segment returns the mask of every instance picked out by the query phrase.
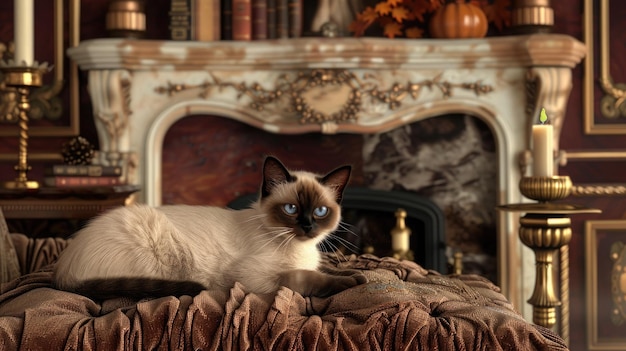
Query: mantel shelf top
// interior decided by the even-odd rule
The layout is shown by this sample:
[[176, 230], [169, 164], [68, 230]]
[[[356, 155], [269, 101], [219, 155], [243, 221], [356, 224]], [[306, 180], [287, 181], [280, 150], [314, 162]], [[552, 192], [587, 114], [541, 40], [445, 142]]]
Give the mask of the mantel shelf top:
[[76, 47], [68, 49], [68, 55], [83, 69], [169, 70], [244, 69], [267, 70], [313, 68], [350, 68], [387, 69], [391, 67], [402, 69], [445, 69], [451, 66], [467, 68], [495, 68], [541, 66], [575, 67], [587, 53], [583, 43], [570, 36], [559, 34], [533, 34], [514, 36], [492, 37], [480, 39], [397, 39], [375, 38], [323, 38], [317, 37], [256, 41], [217, 41], [213, 42], [138, 40], [111, 38], [85, 40]]

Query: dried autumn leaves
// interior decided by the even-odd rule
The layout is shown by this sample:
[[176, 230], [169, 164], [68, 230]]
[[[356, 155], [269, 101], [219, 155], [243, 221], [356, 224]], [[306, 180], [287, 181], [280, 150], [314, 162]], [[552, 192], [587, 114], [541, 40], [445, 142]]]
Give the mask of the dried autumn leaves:
[[[449, 1], [443, 0], [385, 0], [378, 3], [373, 7], [367, 6], [362, 12], [357, 14], [356, 19], [350, 24], [349, 29], [357, 37], [365, 35], [366, 30], [375, 26], [381, 27], [383, 35], [389, 38], [401, 37], [410, 38], [421, 38], [426, 36], [427, 21], [434, 13]], [[500, 31], [510, 23], [510, 10], [511, 0], [473, 0], [468, 2], [479, 7], [485, 12], [488, 22], [493, 24], [496, 29]], [[465, 4], [465, 0], [455, 0]]]

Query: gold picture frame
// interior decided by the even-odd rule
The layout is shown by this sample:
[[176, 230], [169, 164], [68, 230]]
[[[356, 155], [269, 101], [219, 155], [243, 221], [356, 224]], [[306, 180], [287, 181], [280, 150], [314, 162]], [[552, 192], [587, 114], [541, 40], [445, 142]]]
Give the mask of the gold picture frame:
[[[78, 67], [76, 63], [70, 60], [68, 70], [68, 78], [65, 77], [64, 63], [66, 48], [64, 42], [64, 19], [67, 14], [69, 20], [68, 29], [68, 47], [78, 46], [80, 39], [80, 0], [70, 0], [67, 13], [64, 8], [64, 0], [54, 0], [54, 50], [53, 75], [52, 90], [62, 90], [65, 80], [69, 91], [69, 124], [62, 126], [39, 126], [33, 125], [28, 129], [29, 137], [68, 137], [78, 135], [80, 130], [79, 125], [80, 116]], [[3, 125], [0, 129], [0, 137], [17, 137], [19, 133], [19, 126]], [[29, 152], [29, 158], [39, 160], [59, 159], [61, 154]], [[17, 157], [17, 153], [1, 153], [0, 161], [14, 161]]]
[[[609, 46], [610, 41], [609, 26], [609, 0], [585, 0], [583, 13], [584, 29], [584, 41], [588, 49], [588, 54], [584, 62], [583, 98], [584, 130], [586, 135], [617, 135], [626, 134], [626, 118], [623, 118], [624, 123], [596, 123], [594, 100], [595, 77], [594, 66], [594, 2], [599, 2], [600, 7], [598, 24], [600, 37], [600, 76], [598, 79], [607, 100], [607, 106], [603, 107], [603, 110], [621, 110], [626, 108], [626, 92], [625, 85], [621, 83], [614, 84], [609, 71], [609, 63], [610, 59]], [[611, 108], [609, 101], [614, 101], [614, 106]]]
[[[587, 328], [587, 342], [588, 350], [601, 351], [609, 351], [626, 350], [626, 339], [623, 332], [626, 327], [626, 289], [620, 283], [626, 276], [626, 220], [590, 220], [585, 222], [586, 299]], [[605, 296], [607, 291], [610, 295], [610, 299]], [[600, 279], [605, 284], [601, 285]]]

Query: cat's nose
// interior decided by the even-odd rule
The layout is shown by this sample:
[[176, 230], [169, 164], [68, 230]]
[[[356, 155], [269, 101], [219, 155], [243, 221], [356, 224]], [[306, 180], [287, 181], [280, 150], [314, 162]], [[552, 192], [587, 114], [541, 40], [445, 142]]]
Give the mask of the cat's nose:
[[307, 234], [312, 230], [312, 225], [302, 225], [301, 227], [303, 231]]

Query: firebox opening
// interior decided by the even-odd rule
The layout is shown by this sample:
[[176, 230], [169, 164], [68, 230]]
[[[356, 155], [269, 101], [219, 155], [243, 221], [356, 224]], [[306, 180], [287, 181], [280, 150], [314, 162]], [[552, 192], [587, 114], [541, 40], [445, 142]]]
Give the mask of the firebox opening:
[[265, 155], [276, 155], [291, 169], [303, 169], [324, 173], [341, 164], [352, 164], [354, 170], [350, 185], [374, 189], [412, 192], [430, 199], [441, 208], [445, 218], [447, 256], [450, 263], [454, 252], [463, 252], [464, 272], [479, 274], [497, 282], [496, 194], [497, 190], [497, 154], [493, 134], [485, 122], [478, 118], [463, 114], [447, 114], [418, 121], [381, 133], [360, 135], [356, 134], [325, 135], [317, 133], [293, 135], [273, 134], [231, 119], [211, 116], [188, 116], [179, 120], [169, 128], [164, 140], [162, 166], [162, 204], [184, 203], [225, 206], [238, 196], [258, 192], [262, 163]]

